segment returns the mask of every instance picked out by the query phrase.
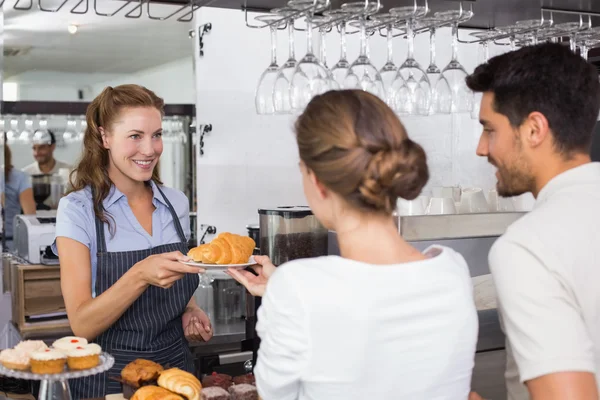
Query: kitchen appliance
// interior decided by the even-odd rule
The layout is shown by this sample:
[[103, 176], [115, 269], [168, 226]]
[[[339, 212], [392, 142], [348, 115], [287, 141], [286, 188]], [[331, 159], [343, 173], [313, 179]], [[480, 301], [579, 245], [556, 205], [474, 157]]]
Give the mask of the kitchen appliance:
[[259, 215], [260, 245], [260, 254], [269, 256], [274, 265], [278, 266], [284, 263], [295, 259], [315, 257], [327, 255], [328, 232], [313, 214], [308, 206], [280, 206], [272, 208], [262, 208], [258, 210]]
[[260, 228], [259, 224], [250, 224], [245, 226], [248, 232], [248, 236], [254, 240], [255, 242], [255, 248], [253, 252], [253, 255], [259, 255], [260, 253]]
[[52, 193], [52, 175], [48, 174], [35, 174], [31, 175], [32, 183], [32, 187], [37, 210], [48, 210], [51, 208], [44, 203]]
[[16, 215], [14, 221], [14, 232], [13, 237], [14, 243], [13, 247], [16, 255], [28, 261], [32, 264], [58, 265], [59, 261], [57, 256], [52, 253], [51, 246], [55, 238], [56, 224], [56, 212], [47, 212], [47, 213], [32, 215]]

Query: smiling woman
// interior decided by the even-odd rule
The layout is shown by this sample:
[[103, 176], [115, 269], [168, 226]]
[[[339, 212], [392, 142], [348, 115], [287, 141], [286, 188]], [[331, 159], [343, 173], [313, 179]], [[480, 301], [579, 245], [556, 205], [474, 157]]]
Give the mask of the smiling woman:
[[157, 165], [163, 149], [162, 130], [163, 100], [150, 90], [138, 85], [122, 85], [113, 88], [108, 86], [89, 106], [86, 114], [87, 128], [84, 135], [82, 156], [71, 177], [71, 191], [60, 201], [57, 214], [55, 251], [61, 259], [61, 286], [71, 328], [76, 335], [94, 341], [115, 357], [115, 366], [104, 375], [72, 380], [70, 384], [74, 398], [93, 398], [121, 392], [120, 383], [107, 380], [110, 375], [119, 375], [122, 367], [137, 358], [144, 358], [189, 371], [193, 370], [192, 356], [186, 340], [209, 340], [212, 334], [209, 318], [196, 305], [192, 296], [198, 285], [200, 269], [179, 263], [186, 259], [187, 243], [190, 233], [188, 201], [182, 192], [163, 186], [159, 178]]

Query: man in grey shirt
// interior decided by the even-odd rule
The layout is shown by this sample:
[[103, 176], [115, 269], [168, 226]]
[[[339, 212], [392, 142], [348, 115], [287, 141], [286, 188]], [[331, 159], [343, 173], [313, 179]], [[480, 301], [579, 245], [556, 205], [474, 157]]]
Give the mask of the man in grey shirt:
[[529, 192], [537, 199], [533, 210], [509, 227], [493, 246], [489, 256], [489, 263], [496, 287], [502, 327], [507, 337], [507, 359], [506, 380], [509, 400], [537, 399], [552, 400], [597, 400], [600, 368], [600, 257], [597, 250], [600, 233], [600, 163], [591, 163], [590, 148], [600, 106], [600, 84], [595, 67], [561, 44], [545, 43], [526, 47], [493, 58], [478, 67], [467, 79], [467, 84], [474, 92], [483, 92], [479, 117], [483, 130], [477, 150], [479, 156], [485, 157], [496, 167], [497, 189], [501, 196], [514, 196]]
[[54, 159], [54, 152], [56, 148], [56, 140], [54, 134], [49, 130], [39, 130], [34, 133], [32, 151], [33, 149], [33, 155], [36, 161], [26, 166], [22, 170], [30, 175], [45, 174], [57, 174], [61, 168], [66, 168], [71, 169], [70, 164]]

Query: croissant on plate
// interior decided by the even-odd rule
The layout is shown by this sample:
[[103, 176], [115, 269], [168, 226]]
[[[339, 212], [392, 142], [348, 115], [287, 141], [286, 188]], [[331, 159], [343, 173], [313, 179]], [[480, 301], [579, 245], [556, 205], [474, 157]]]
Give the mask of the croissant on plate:
[[199, 380], [192, 374], [177, 368], [172, 368], [161, 372], [161, 373], [158, 379], [158, 385], [182, 396], [188, 400], [200, 400], [202, 386]]
[[234, 234], [226, 232], [220, 234], [214, 239], [210, 243], [201, 245], [190, 250], [188, 254], [194, 261], [210, 264], [240, 264], [247, 263], [254, 250], [256, 243], [251, 237]]
[[135, 392], [131, 400], [184, 400], [184, 398], [161, 387], [155, 386], [143, 386]]

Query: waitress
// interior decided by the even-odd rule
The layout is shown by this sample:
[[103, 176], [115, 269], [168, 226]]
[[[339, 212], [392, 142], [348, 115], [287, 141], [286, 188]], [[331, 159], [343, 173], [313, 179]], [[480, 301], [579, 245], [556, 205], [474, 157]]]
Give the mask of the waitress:
[[158, 162], [163, 150], [162, 131], [163, 100], [146, 88], [134, 84], [106, 88], [87, 108], [87, 126], [83, 141], [83, 154], [72, 175], [70, 192], [60, 201], [57, 213], [55, 252], [60, 258], [62, 291], [70, 324], [74, 334], [97, 343], [115, 358], [115, 365], [107, 373], [69, 381], [74, 399], [93, 398], [121, 392], [120, 384], [108, 378], [119, 375], [125, 365], [137, 358], [149, 359], [159, 363], [193, 372], [193, 362], [188, 340], [208, 340], [213, 336], [209, 318], [194, 302], [193, 295], [199, 284], [198, 273], [204, 270], [179, 263], [186, 260], [187, 242], [190, 233], [188, 200], [182, 192], [162, 186], [158, 173]]

